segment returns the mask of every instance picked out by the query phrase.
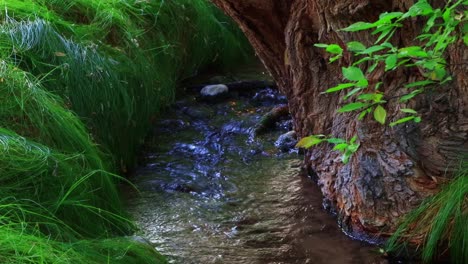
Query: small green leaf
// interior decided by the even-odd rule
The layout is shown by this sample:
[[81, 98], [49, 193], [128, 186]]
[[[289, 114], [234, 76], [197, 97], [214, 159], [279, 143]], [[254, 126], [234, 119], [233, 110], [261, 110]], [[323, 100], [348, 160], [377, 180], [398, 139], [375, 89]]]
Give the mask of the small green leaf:
[[347, 142], [343, 139], [339, 138], [330, 138], [325, 140], [328, 141], [326, 142], [333, 144], [340, 144], [345, 143]]
[[325, 93], [330, 93], [342, 90], [348, 88], [353, 87], [357, 84], [353, 83], [344, 83], [340, 84], [334, 87], [330, 88], [325, 91]]
[[356, 142], [357, 138], [357, 136], [353, 136], [350, 141], [350, 144], [354, 144]]
[[384, 49], [385, 49], [387, 48], [380, 45], [374, 45], [376, 46], [372, 46], [358, 53], [363, 54], [371, 54], [375, 52], [380, 51]]
[[349, 92], [344, 98], [345, 99], [347, 99], [363, 89], [363, 87], [358, 87], [354, 89]]
[[370, 104], [365, 103], [358, 102], [354, 103], [351, 103], [344, 106], [338, 110], [338, 112], [343, 113], [345, 112], [349, 112], [363, 108], [368, 106]]
[[419, 123], [422, 121], [421, 117], [418, 117], [418, 116], [414, 118], [414, 122]]
[[365, 77], [361, 69], [356, 67], [350, 66], [352, 67], [345, 68], [347, 67], [343, 67], [342, 70], [343, 75], [347, 80], [354, 81], [359, 81], [365, 79]]
[[405, 88], [410, 88], [420, 86], [425, 86], [431, 84], [435, 83], [434, 82], [430, 80], [425, 80], [423, 81], [419, 81], [407, 84], [406, 86], [405, 84]]
[[396, 121], [391, 123], [390, 126], [393, 127], [396, 125], [410, 121], [416, 118], [414, 117], [416, 116], [410, 116], [408, 117], [402, 118]]
[[405, 102], [413, 98], [419, 94], [423, 92], [423, 90], [422, 89], [418, 89], [413, 91], [409, 94], [405, 95], [400, 98], [400, 102]]
[[367, 101], [373, 101], [375, 96], [375, 94], [373, 93], [369, 93], [365, 94], [362, 94], [358, 96], [359, 101], [360, 100]]
[[330, 44], [318, 43], [313, 45], [316, 47], [321, 48], [327, 48], [329, 45]]
[[330, 44], [330, 46], [329, 44], [327, 48], [326, 46], [326, 51], [333, 54], [339, 54], [341, 55], [343, 51], [343, 50], [339, 45], [335, 44]]
[[384, 125], [386, 121], [387, 113], [385, 109], [380, 105], [379, 105], [375, 108], [374, 112], [374, 116], [375, 120]]
[[428, 56], [428, 54], [419, 46], [409, 46], [411, 47], [407, 47], [399, 49], [399, 55], [403, 57], [410, 57], [427, 58]]
[[395, 54], [391, 54], [393, 55], [390, 55], [386, 58], [385, 63], [386, 64], [385, 71], [392, 70], [394, 69], [397, 63], [397, 55]]
[[401, 12], [389, 12], [391, 13], [386, 12], [381, 14], [380, 14], [378, 22], [380, 23], [378, 24], [390, 22], [390, 21], [395, 18], [399, 18], [404, 14]]
[[342, 143], [340, 144], [336, 144], [338, 145], [334, 146], [333, 150], [335, 151], [339, 151], [343, 152], [346, 148], [347, 150], [348, 144], [346, 143]]
[[363, 88], [367, 87], [368, 85], [369, 84], [367, 79], [362, 79], [358, 81], [356, 85], [357, 86]]
[[376, 68], [379, 64], [379, 61], [377, 61], [374, 63], [368, 68], [367, 73], [372, 73]]
[[417, 112], [415, 110], [407, 108], [400, 109], [401, 112], [412, 114], [417, 114]]
[[358, 117], [358, 120], [363, 120], [364, 118], [368, 113], [367, 109], [366, 111], [362, 111]]
[[352, 41], [352, 42], [347, 43], [347, 47], [349, 51], [354, 52], [358, 52], [362, 51], [366, 49], [366, 45], [365, 47], [361, 42], [356, 41]]
[[351, 143], [348, 147], [348, 150], [352, 153], [354, 153], [359, 149], [360, 145], [360, 144]]
[[318, 144], [319, 144], [324, 141], [321, 139], [315, 136], [309, 136], [303, 138], [296, 144], [296, 148], [306, 148], [306, 149]]
[[362, 22], [357, 22], [343, 29], [342, 30], [342, 31], [353, 32], [358, 31], [365, 30], [376, 27], [377, 26], [372, 23]]

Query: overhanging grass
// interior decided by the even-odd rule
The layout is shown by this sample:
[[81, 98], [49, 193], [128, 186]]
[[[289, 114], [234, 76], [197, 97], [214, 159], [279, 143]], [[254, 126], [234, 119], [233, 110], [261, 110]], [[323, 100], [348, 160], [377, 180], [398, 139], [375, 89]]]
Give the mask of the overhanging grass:
[[133, 166], [137, 149], [158, 111], [174, 100], [176, 83], [207, 65], [229, 66], [244, 61], [249, 53], [241, 36], [207, 0], [182, 0], [178, 1], [88, 0], [65, 1], [53, 0], [0, 0], [0, 257], [1, 263], [166, 263], [151, 247], [121, 237], [132, 233], [136, 229], [122, 207], [115, 183], [124, 179], [110, 172]]
[[455, 178], [442, 188], [438, 194], [428, 199], [420, 206], [406, 216], [396, 233], [390, 238], [387, 244], [387, 250], [390, 252], [401, 252], [410, 242], [415, 242], [419, 245], [417, 249], [425, 263], [431, 262], [436, 258], [443, 255], [450, 255], [452, 263], [468, 263], [468, 161], [466, 158], [462, 162]]
[[207, 64], [236, 65], [246, 60], [249, 53], [245, 38], [206, 0], [150, 1], [116, 0], [41, 1], [37, 0], [10, 0], [5, 2], [5, 19], [1, 29], [4, 33], [2, 42], [9, 43], [3, 52], [15, 62], [16, 66], [44, 80], [44, 86], [64, 98], [66, 102], [85, 122], [96, 138], [115, 158], [116, 164], [123, 169], [134, 166], [136, 150], [146, 134], [151, 120], [160, 109], [172, 101], [175, 95], [175, 88], [178, 81], [193, 74]]

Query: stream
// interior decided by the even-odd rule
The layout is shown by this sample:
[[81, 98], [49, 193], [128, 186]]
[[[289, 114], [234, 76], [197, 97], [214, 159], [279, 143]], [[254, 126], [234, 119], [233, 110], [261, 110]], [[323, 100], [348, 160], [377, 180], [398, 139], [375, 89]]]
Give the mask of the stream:
[[194, 264], [217, 263], [312, 263], [316, 264], [327, 263], [388, 263], [378, 254], [378, 248], [349, 238], [340, 229], [333, 215], [323, 209], [321, 191], [300, 169], [302, 157], [297, 150], [282, 152], [274, 144], [278, 137], [292, 129], [292, 123], [287, 118], [278, 122], [268, 133], [254, 138], [252, 131], [263, 115], [279, 104], [285, 103], [285, 99], [271, 88], [243, 93], [231, 93], [229, 97], [216, 103], [197, 100], [195, 94], [188, 95], [176, 103], [155, 125], [143, 151], [142, 165], [131, 179], [141, 192], [130, 193], [127, 206], [142, 230], [142, 234], [172, 263]]

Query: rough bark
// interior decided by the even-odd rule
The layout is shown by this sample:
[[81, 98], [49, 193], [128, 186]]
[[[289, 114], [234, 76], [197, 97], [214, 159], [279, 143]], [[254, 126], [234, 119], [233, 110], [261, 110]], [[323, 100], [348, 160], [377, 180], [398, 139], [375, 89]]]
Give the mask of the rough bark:
[[[418, 204], [425, 197], [437, 191], [438, 187], [450, 177], [450, 171], [460, 153], [468, 148], [468, 81], [466, 77], [468, 52], [463, 43], [458, 43], [451, 48], [447, 58], [454, 81], [448, 85], [422, 96], [407, 106], [416, 109], [423, 114], [423, 122], [419, 124], [407, 124], [391, 128], [382, 126], [370, 118], [358, 122], [355, 114], [337, 114], [337, 110], [342, 104], [343, 94], [321, 94], [324, 90], [342, 82], [341, 67], [349, 65], [351, 57], [346, 56], [337, 63], [329, 64], [327, 54], [321, 49], [313, 47], [314, 43], [337, 43], [343, 46], [346, 41], [357, 40], [369, 45], [375, 41], [369, 33], [345, 33], [337, 30], [357, 21], [375, 21], [381, 13], [386, 11], [407, 10], [414, 1], [408, 0], [244, 0], [213, 0], [213, 2], [236, 21], [252, 44], [258, 55], [289, 99], [289, 105], [299, 137], [314, 134], [331, 134], [338, 137], [348, 138], [352, 135], [358, 135], [361, 147], [346, 166], [341, 162], [339, 153], [332, 151], [330, 146], [324, 145], [314, 148], [307, 153], [305, 163], [317, 178], [327, 205], [338, 213], [341, 224], [353, 235], [391, 233], [395, 228], [397, 219]], [[401, 85], [421, 78], [417, 71], [401, 70], [385, 74], [383, 69], [377, 69], [370, 78], [371, 83], [383, 80], [386, 97], [391, 98], [402, 92]], [[423, 21], [413, 21], [405, 26], [391, 42], [400, 46], [410, 45], [422, 25]], [[388, 100], [389, 118], [395, 120], [398, 116], [398, 104], [393, 100]]]

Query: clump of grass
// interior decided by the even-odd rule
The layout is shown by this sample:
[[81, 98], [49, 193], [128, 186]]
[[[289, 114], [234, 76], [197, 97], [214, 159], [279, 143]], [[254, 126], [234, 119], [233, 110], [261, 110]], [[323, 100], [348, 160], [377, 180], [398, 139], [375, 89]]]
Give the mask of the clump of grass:
[[421, 255], [424, 262], [429, 263], [441, 256], [445, 256], [449, 255], [453, 263], [468, 263], [468, 162], [465, 158], [461, 163], [460, 167], [454, 179], [445, 185], [438, 194], [426, 200], [416, 209], [408, 214], [404, 219], [399, 228], [389, 240], [387, 244], [387, 250], [390, 252], [401, 252], [407, 246], [413, 244], [418, 244], [417, 250]]
[[5, 3], [5, 19], [0, 30], [4, 32], [3, 41], [10, 50], [4, 48], [4, 53], [12, 59], [16, 66], [44, 80], [44, 87], [64, 98], [66, 102], [85, 122], [99, 143], [115, 157], [115, 164], [124, 170], [135, 165], [135, 153], [149, 129], [150, 121], [160, 110], [174, 99], [178, 81], [194, 74], [208, 64], [235, 65], [247, 60], [249, 52], [247, 43], [238, 30], [233, 27], [209, 1], [201, 0], [159, 1], [142, 1], [88, 0], [68, 1], [12, 0]]

